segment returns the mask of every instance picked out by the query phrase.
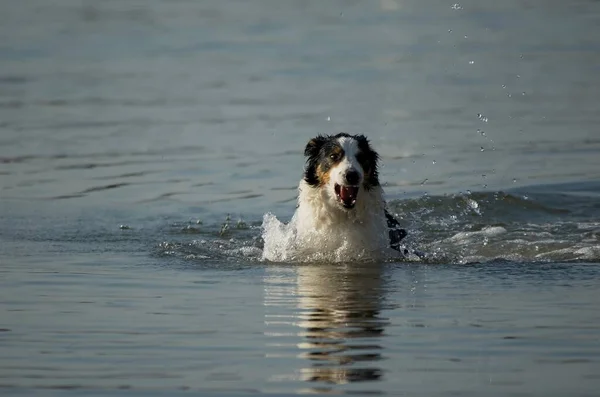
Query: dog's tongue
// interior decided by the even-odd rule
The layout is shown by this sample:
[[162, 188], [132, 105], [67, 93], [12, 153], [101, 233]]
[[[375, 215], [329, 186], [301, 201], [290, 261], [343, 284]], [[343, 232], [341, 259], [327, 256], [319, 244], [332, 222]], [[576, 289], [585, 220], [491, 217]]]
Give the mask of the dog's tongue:
[[341, 199], [346, 206], [351, 206], [355, 203], [359, 188], [355, 186], [341, 186], [339, 195]]

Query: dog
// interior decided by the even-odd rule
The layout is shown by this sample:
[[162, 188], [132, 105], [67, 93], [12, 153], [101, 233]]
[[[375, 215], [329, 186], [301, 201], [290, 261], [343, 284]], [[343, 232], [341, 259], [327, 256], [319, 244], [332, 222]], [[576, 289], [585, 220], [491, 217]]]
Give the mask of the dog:
[[[333, 260], [338, 261], [386, 257], [385, 253], [392, 249], [407, 255], [408, 251], [402, 247], [401, 242], [408, 234], [387, 210], [378, 174], [379, 156], [365, 136], [340, 133], [336, 135], [320, 135], [310, 140], [305, 147], [306, 164], [303, 177], [299, 183], [298, 203], [296, 211], [289, 225], [278, 225], [278, 233], [268, 233], [270, 219], [266, 216], [263, 226], [267, 232], [263, 234], [265, 245], [263, 257], [267, 259], [286, 259], [297, 258], [299, 252], [326, 253], [334, 253]], [[293, 256], [287, 255], [286, 250], [295, 252]]]

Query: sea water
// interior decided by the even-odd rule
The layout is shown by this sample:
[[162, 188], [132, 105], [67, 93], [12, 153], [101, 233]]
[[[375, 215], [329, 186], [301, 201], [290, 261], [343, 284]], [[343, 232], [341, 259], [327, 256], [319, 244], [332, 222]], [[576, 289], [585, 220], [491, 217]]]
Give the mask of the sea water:
[[[230, 395], [319, 393], [442, 396], [595, 396], [600, 386], [600, 142], [599, 3], [591, 2], [398, 1], [350, 2], [133, 1], [105, 2], [35, 0], [0, 4], [0, 299], [0, 395]], [[265, 213], [285, 225], [294, 213], [305, 143], [317, 133], [365, 133], [381, 156], [380, 173], [389, 209], [409, 232], [405, 242], [428, 254], [426, 261], [262, 261]]]

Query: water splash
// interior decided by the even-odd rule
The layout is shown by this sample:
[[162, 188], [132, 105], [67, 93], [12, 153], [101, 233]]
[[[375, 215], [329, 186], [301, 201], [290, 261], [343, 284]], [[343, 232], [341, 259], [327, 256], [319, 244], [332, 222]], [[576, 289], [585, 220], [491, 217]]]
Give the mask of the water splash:
[[477, 115], [478, 119], [485, 123], [488, 123], [489, 120], [488, 117], [483, 115], [484, 114], [478, 113]]
[[[518, 188], [510, 192], [473, 192], [436, 196], [424, 195], [416, 198], [388, 201], [388, 209], [408, 231], [408, 237], [403, 241], [408, 245], [426, 253], [425, 263], [452, 263], [493, 262], [499, 260], [520, 262], [581, 261], [600, 261], [600, 215], [597, 202], [600, 192], [585, 193], [563, 189], [559, 193], [530, 188]], [[222, 234], [223, 222], [205, 222], [201, 224], [191, 221], [169, 225], [165, 240], [156, 247], [157, 255], [181, 260], [192, 266], [202, 266], [218, 264], [252, 264], [266, 259], [283, 262], [321, 262], [374, 261], [372, 253], [354, 252], [347, 246], [341, 246], [336, 249], [323, 249], [327, 244], [327, 235], [316, 235], [308, 241], [298, 242], [293, 223], [285, 224], [268, 212], [262, 220], [229, 222], [230, 227]], [[377, 261], [407, 261], [395, 251], [381, 253]]]
[[385, 249], [376, 249], [369, 251], [354, 248], [350, 240], [344, 239], [339, 245], [339, 236], [326, 232], [321, 233], [316, 231], [300, 238], [297, 231], [294, 217], [288, 224], [282, 223], [274, 214], [268, 213], [263, 216], [262, 231], [262, 239], [264, 243], [261, 259], [274, 262], [331, 262], [335, 263], [351, 261], [355, 262], [376, 261], [421, 260], [415, 255], [403, 256], [398, 252], [389, 248]]

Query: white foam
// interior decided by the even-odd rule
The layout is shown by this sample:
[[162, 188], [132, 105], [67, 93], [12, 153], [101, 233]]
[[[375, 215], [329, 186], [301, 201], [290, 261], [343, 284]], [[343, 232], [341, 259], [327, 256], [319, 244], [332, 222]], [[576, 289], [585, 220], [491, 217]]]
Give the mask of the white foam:
[[469, 239], [473, 237], [488, 237], [495, 236], [506, 233], [508, 231], [504, 227], [498, 226], [492, 226], [490, 227], [486, 227], [479, 231], [467, 232], [460, 232], [447, 239], [449, 241], [464, 241]]
[[262, 252], [259, 247], [249, 246], [241, 247], [225, 251], [226, 254], [235, 257], [243, 257], [248, 259], [252, 259], [256, 260], [261, 258]]
[[598, 246], [583, 247], [575, 251], [575, 254], [581, 255], [579, 259], [592, 260], [597, 260], [598, 257], [600, 257], [600, 246], [596, 245]]

